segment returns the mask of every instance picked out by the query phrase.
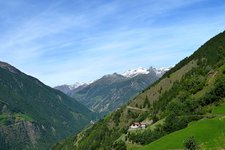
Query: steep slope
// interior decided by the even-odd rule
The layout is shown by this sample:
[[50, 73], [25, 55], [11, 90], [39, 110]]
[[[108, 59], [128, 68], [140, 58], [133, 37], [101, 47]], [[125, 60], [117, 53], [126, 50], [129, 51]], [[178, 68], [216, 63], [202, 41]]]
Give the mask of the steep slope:
[[[127, 71], [122, 75], [115, 73], [110, 75], [106, 75], [99, 79], [88, 85], [82, 85], [66, 93], [67, 94], [73, 97], [93, 111], [103, 113], [101, 114], [106, 114], [115, 110], [126, 103], [140, 92], [153, 83], [167, 71], [166, 69], [157, 69], [151, 67], [151, 68], [147, 69], [141, 68], [136, 69]], [[57, 87], [59, 90], [64, 91], [60, 85], [61, 90]], [[67, 87], [62, 86], [65, 88]]]
[[196, 140], [197, 138], [197, 143], [199, 143], [199, 148], [202, 149], [223, 149], [225, 144], [224, 141], [225, 137], [223, 133], [225, 132], [224, 128], [225, 124], [225, 120], [224, 117], [216, 117], [218, 118], [200, 120], [200, 121], [192, 123], [186, 128], [170, 134], [166, 136], [165, 136], [158, 140], [140, 149], [143, 150], [149, 150], [154, 149], [152, 150], [172, 149], [181, 149], [183, 148], [183, 144], [186, 139], [193, 136]]
[[184, 141], [186, 141], [189, 137], [193, 137], [195, 139], [199, 149], [224, 149], [225, 145], [224, 144], [225, 135], [224, 134], [225, 130], [224, 125], [225, 127], [225, 117], [224, 119], [225, 113], [225, 103], [222, 103], [218, 105], [213, 107], [211, 114], [207, 116], [209, 117], [198, 121], [190, 123], [187, 128], [177, 131], [165, 136], [154, 142], [142, 148], [144, 150], [155, 149], [153, 150], [170, 149], [182, 149]]
[[98, 112], [103, 113], [105, 114], [114, 110], [126, 103], [139, 92], [144, 89], [150, 84], [151, 84], [159, 78], [155, 75], [144, 74], [137, 76], [133, 78], [125, 78], [125, 77], [118, 74], [111, 74], [113, 75], [109, 75], [105, 76], [86, 87], [76, 93], [75, 92], [72, 96], [77, 99], [82, 103], [92, 110]]
[[0, 149], [46, 149], [50, 144], [68, 136], [78, 131], [88, 124], [92, 116], [92, 112], [84, 106], [75, 100], [58, 91], [47, 86], [42, 83], [38, 80], [34, 78], [23, 73], [17, 69], [4, 62], [0, 62]]
[[[212, 108], [223, 103], [224, 103], [225, 93], [225, 32], [223, 32], [211, 39], [197, 50], [193, 55], [184, 59], [168, 72], [159, 80], [133, 99], [129, 104], [122, 107], [115, 112], [109, 115], [94, 125], [75, 136], [55, 145], [53, 149], [77, 149], [81, 150], [102, 149], [124, 149], [134, 143], [138, 145], [146, 145], [155, 141], [166, 135], [187, 127], [189, 123], [202, 119], [214, 118], [218, 116], [212, 113]], [[129, 130], [129, 126], [134, 122], [144, 122], [150, 124], [146, 129], [134, 130]], [[223, 127], [223, 121], [218, 121], [219, 125], [217, 127]], [[212, 134], [210, 133], [204, 135], [210, 140]], [[223, 142], [219, 144], [225, 145], [225, 141], [224, 137], [221, 137]], [[208, 130], [203, 132], [214, 132]], [[201, 139], [196, 139], [197, 141], [201, 141]], [[177, 147], [168, 147], [172, 149]], [[221, 111], [221, 108], [216, 111]], [[219, 116], [223, 118], [225, 116]], [[200, 145], [203, 143], [197, 143]]]
[[66, 94], [69, 94], [71, 91], [71, 89], [69, 85], [62, 85], [54, 87], [56, 89]]
[[83, 88], [87, 86], [89, 84], [77, 82], [75, 84], [71, 85], [62, 85], [54, 87], [56, 89], [61, 91], [66, 94], [70, 96], [72, 93], [71, 92], [73, 92], [73, 93], [79, 91]]

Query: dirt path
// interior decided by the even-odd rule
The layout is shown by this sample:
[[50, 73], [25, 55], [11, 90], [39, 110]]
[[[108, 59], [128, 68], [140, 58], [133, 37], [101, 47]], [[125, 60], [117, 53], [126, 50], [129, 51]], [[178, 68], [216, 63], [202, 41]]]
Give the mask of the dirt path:
[[131, 109], [141, 111], [149, 111], [146, 109], [142, 109], [135, 107], [127, 106], [128, 109]]

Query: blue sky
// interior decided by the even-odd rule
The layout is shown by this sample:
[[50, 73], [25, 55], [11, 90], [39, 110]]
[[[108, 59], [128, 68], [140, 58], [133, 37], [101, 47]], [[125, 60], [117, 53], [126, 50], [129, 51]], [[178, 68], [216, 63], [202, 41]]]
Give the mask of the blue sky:
[[103, 75], [116, 72], [120, 73], [133, 68], [154, 66], [155, 67], [164, 67], [171, 66], [177, 63], [185, 57], [190, 55], [200, 46], [210, 38], [219, 33], [225, 30], [225, 4], [224, 0], [189, 0], [187, 1], [179, 0], [77, 0], [16, 0], [0, 0], [0, 60], [5, 61], [13, 65], [28, 74], [36, 77], [48, 85], [53, 86], [63, 84], [72, 84], [78, 81], [86, 82], [97, 79]]

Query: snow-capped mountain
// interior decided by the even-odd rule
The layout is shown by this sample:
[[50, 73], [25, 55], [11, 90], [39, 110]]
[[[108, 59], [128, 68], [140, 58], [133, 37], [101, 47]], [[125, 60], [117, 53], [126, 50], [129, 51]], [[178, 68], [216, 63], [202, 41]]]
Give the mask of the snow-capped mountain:
[[140, 67], [136, 69], [132, 69], [127, 71], [121, 74], [125, 77], [131, 78], [141, 74], [148, 74], [152, 71], [156, 73], [157, 76], [160, 76], [170, 69], [171, 68], [161, 67], [163, 68], [158, 68], [150, 67], [149, 69], [141, 67]]
[[77, 100], [82, 103], [90, 109], [96, 112], [100, 112], [104, 114], [115, 110], [127, 102], [138, 93], [145, 89], [145, 88], [149, 86], [162, 76], [165, 72], [169, 70], [169, 68], [157, 68], [151, 67], [147, 68], [139, 67], [141, 68], [133, 69], [129, 70], [121, 74], [116, 73], [105, 75], [101, 78], [89, 83], [82, 83], [78, 82], [73, 85], [67, 86], [60, 86], [55, 88], [60, 90], [70, 96], [75, 98]]
[[[160, 77], [172, 67], [170, 67], [166, 68], [168, 67], [157, 68], [151, 67], [147, 69], [147, 68], [140, 67], [136, 69], [131, 69], [121, 74], [117, 73], [105, 75], [102, 77], [108, 77], [113, 78], [111, 77], [117, 78], [117, 76], [122, 76], [126, 78], [132, 78], [139, 75], [144, 74], [154, 73], [159, 77]], [[54, 87], [57, 89], [60, 90], [65, 93], [68, 94], [68, 92], [78, 88], [80, 87], [84, 87], [89, 85], [93, 83], [98, 80], [99, 79], [95, 80], [86, 83], [82, 82], [77, 82], [71, 85], [67, 85], [67, 84]]]
[[73, 90], [81, 86], [89, 85], [87, 84], [89, 83], [80, 82], [76, 82], [76, 83], [72, 85], [68, 85], [69, 89], [72, 90]]
[[125, 77], [131, 78], [136, 76], [140, 74], [148, 74], [149, 72], [149, 70], [145, 68], [141, 67], [140, 67], [136, 69], [132, 69], [127, 71], [121, 74]]
[[88, 85], [92, 83], [90, 81], [90, 83], [76, 82], [75, 84], [69, 85], [64, 84], [66, 85], [62, 85], [54, 87], [54, 88], [63, 92], [64, 93], [69, 95], [71, 91], [78, 89], [80, 89], [87, 86]]
[[163, 74], [171, 69], [171, 67], [166, 68], [168, 67], [155, 68], [151, 67], [148, 69], [151, 70], [151, 69], [155, 71], [153, 72], [155, 72], [157, 76], [162, 76]]

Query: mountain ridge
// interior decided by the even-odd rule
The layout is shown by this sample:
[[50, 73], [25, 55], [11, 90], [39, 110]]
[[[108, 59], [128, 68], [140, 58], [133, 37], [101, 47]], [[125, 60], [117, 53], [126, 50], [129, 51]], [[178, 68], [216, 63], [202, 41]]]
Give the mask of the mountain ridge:
[[[134, 69], [130, 69], [122, 73], [116, 73], [103, 75], [101, 78], [105, 76], [109, 76], [115, 74], [121, 75], [128, 78], [131, 77], [133, 77], [137, 75], [143, 74], [147, 74], [151, 71], [157, 72], [155, 73], [160, 76], [161, 75], [170, 70], [170, 68], [173, 68], [171, 67], [163, 67], [157, 68], [152, 66], [147, 69], [148, 68], [141, 67]], [[73, 84], [68, 84], [58, 85], [52, 88], [54, 88], [60, 90], [62, 90], [61, 87], [63, 88], [65, 87], [69, 89], [67, 90], [73, 90], [79, 87], [80, 86], [90, 85], [91, 84], [97, 80], [99, 79], [95, 79], [95, 80], [88, 82], [80, 82], [78, 81]]]
[[104, 115], [115, 110], [127, 102], [148, 86], [153, 83], [163, 75], [168, 69], [158, 69], [151, 67], [148, 69], [143, 68], [133, 69], [128, 71], [123, 74], [114, 73], [105, 75], [99, 79], [96, 80], [90, 84], [83, 85], [70, 91], [67, 87], [62, 86], [55, 88], [62, 91], [68, 95], [73, 97], [93, 111], [101, 113]]
[[[126, 105], [122, 106], [121, 108], [105, 117], [105, 118], [89, 128], [79, 133], [78, 135], [56, 144], [54, 149], [107, 149], [122, 149], [140, 147], [149, 144], [149, 148], [154, 147], [154, 141], [160, 141], [160, 138], [182, 129], [186, 129], [193, 122], [198, 122], [198, 120], [207, 120], [208, 123], [213, 120], [207, 117], [216, 117], [215, 119], [224, 120], [224, 116], [214, 116], [212, 108], [219, 106], [224, 107], [225, 91], [225, 31], [212, 38], [208, 41], [190, 56], [181, 61], [158, 80], [147, 88]], [[135, 122], [147, 122], [149, 121], [153, 122], [145, 130], [133, 131], [128, 130], [130, 125]], [[208, 145], [205, 143], [197, 143], [197, 146], [210, 149], [213, 148], [224, 147], [224, 142], [219, 144], [220, 143], [214, 142], [218, 144]], [[176, 145], [167, 144], [163, 145], [165, 149], [180, 149], [181, 142], [178, 147], [172, 147]], [[194, 131], [196, 136], [198, 131], [193, 130]], [[208, 133], [212, 131], [204, 131]], [[163, 144], [163, 139], [160, 143]], [[220, 108], [219, 111], [223, 111]], [[206, 133], [204, 136], [208, 136]], [[76, 138], [80, 136], [82, 138]], [[209, 138], [208, 140], [213, 140]]]
[[[51, 88], [52, 87], [47, 86], [35, 78], [25, 74], [14, 67], [4, 62], [0, 62], [0, 141], [1, 149], [46, 149], [50, 144], [55, 142], [73, 133], [76, 133], [86, 125], [87, 125], [94, 115], [91, 111], [81, 104], [74, 99], [68, 96], [61, 92]], [[64, 130], [64, 127], [67, 127], [67, 130]]]
[[17, 69], [13, 66], [5, 62], [1, 61], [0, 62], [0, 67], [9, 71], [13, 73], [23, 73]]

